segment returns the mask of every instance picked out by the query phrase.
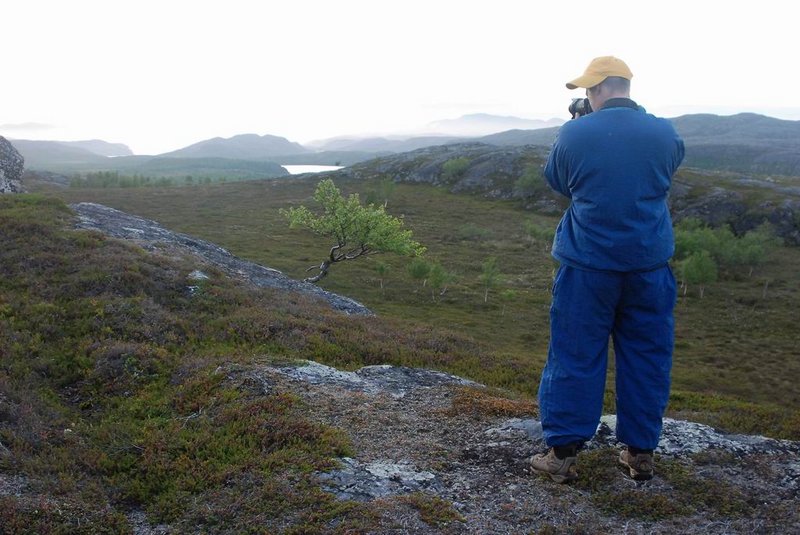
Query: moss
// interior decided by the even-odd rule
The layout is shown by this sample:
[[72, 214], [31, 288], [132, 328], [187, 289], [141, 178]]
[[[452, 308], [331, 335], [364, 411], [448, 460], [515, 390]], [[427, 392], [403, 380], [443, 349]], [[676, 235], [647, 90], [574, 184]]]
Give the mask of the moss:
[[750, 502], [743, 492], [722, 480], [706, 478], [698, 475], [692, 467], [675, 460], [662, 459], [658, 466], [659, 471], [664, 479], [672, 485], [683, 503], [685, 507], [700, 510], [712, 510], [722, 517], [736, 517], [749, 516], [754, 510]]
[[461, 415], [486, 416], [521, 417], [529, 417], [536, 413], [536, 407], [532, 402], [523, 400], [514, 400], [486, 389], [471, 387], [457, 387], [451, 405], [446, 413], [453, 416]]
[[728, 432], [755, 434], [767, 434], [779, 439], [800, 440], [800, 410], [793, 408], [768, 404], [757, 404], [732, 398], [728, 396], [714, 395], [682, 391], [673, 391], [670, 396], [668, 414], [675, 417], [689, 419], [707, 424]]
[[[579, 478], [575, 485], [579, 489], [589, 492], [593, 503], [606, 514], [629, 518], [637, 518], [656, 521], [674, 517], [691, 515], [696, 511], [712, 511], [721, 517], [733, 518], [751, 515], [754, 509], [742, 491], [725, 482], [700, 476], [691, 465], [662, 457], [656, 456], [655, 477], [667, 483], [670, 488], [661, 488], [648, 485], [620, 488], [617, 483], [625, 478], [618, 466], [619, 451], [610, 447], [581, 453], [578, 458]], [[703, 456], [699, 456], [697, 462], [703, 462]]]
[[63, 503], [43, 498], [35, 499], [28, 499], [12, 496], [0, 496], [0, 523], [3, 533], [28, 534], [78, 535], [126, 534], [132, 532], [126, 517], [122, 513], [112, 510], [88, 506], [84, 504]]
[[438, 497], [419, 492], [397, 497], [396, 501], [410, 506], [416, 510], [420, 516], [421, 520], [432, 527], [444, 528], [454, 522], [465, 522], [464, 517], [454, 510], [451, 503]]

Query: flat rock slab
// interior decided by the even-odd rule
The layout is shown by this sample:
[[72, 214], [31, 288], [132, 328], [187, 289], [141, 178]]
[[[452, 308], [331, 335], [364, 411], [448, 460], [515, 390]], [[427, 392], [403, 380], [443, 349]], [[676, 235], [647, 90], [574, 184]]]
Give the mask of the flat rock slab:
[[335, 494], [340, 499], [363, 501], [368, 501], [389, 496], [400, 495], [423, 491], [436, 492], [440, 491], [440, 484], [434, 474], [428, 471], [418, 470], [411, 462], [384, 460], [363, 463], [351, 458], [344, 458], [340, 469], [318, 475], [324, 489]]
[[373, 315], [369, 309], [355, 300], [326, 291], [312, 284], [292, 279], [279, 271], [236, 257], [225, 249], [212, 243], [183, 234], [170, 231], [160, 226], [157, 222], [129, 214], [103, 205], [85, 202], [69, 205], [78, 215], [77, 228], [98, 231], [115, 238], [133, 241], [146, 249], [157, 250], [156, 244], [164, 244], [175, 247], [199, 257], [234, 277], [242, 279], [256, 286], [279, 289], [296, 292], [321, 299], [329, 303], [332, 308], [352, 315]]
[[388, 365], [380, 365], [368, 366], [352, 372], [339, 370], [316, 362], [306, 361], [300, 365], [279, 368], [280, 372], [293, 379], [317, 385], [330, 385], [354, 391], [373, 394], [384, 393], [396, 397], [402, 397], [412, 390], [419, 388], [428, 388], [445, 385], [480, 386], [476, 383], [459, 377], [441, 372], [416, 368], [400, 367]]

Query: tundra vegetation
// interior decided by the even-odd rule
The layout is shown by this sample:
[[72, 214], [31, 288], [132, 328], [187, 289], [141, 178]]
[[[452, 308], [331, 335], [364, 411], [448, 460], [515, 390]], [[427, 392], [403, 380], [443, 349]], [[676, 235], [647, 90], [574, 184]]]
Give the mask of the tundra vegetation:
[[[454, 194], [435, 186], [399, 183], [392, 195], [392, 210], [428, 249], [426, 256], [437, 259], [457, 278], [434, 303], [427, 288], [430, 267], [419, 280], [408, 271], [409, 259], [392, 254], [379, 257], [388, 268], [381, 290], [374, 256], [362, 262], [342, 262], [335, 277], [324, 279], [324, 288], [360, 300], [383, 317], [403, 319], [424, 329], [442, 328], [468, 336], [493, 355], [491, 373], [480, 360], [451, 358], [442, 369], [533, 398], [547, 353], [550, 293], [555, 264], [543, 243], [551, 237], [531, 239], [530, 228], [554, 229], [560, 217], [526, 212], [517, 202], [488, 199], [466, 194]], [[676, 309], [676, 342], [671, 409], [674, 415], [689, 414], [696, 420], [734, 430], [761, 433], [777, 437], [799, 437], [800, 386], [794, 378], [800, 376], [800, 362], [796, 357], [796, 310], [800, 281], [800, 249], [776, 244], [764, 248], [763, 263], [720, 265], [717, 283], [706, 285], [703, 299], [691, 284], [685, 296], [681, 290]], [[312, 258], [330, 247], [329, 239], [300, 229], [288, 229], [280, 209], [312, 202], [319, 178], [312, 177], [177, 188], [47, 190], [68, 201], [93, 201], [153, 219], [174, 230], [191, 234], [224, 246], [237, 255], [280, 270], [296, 278], [302, 278]], [[504, 276], [496, 291], [515, 290], [513, 299], [484, 300], [483, 263], [489, 256], [495, 256]], [[342, 173], [330, 175], [345, 194], [371, 191], [385, 176], [367, 180], [347, 178]], [[675, 273], [681, 279], [680, 263], [689, 249], [683, 247], [682, 229], [704, 228], [692, 221], [678, 225]], [[465, 239], [461, 231], [468, 224], [488, 231], [486, 239]], [[613, 380], [609, 381], [605, 411], [614, 412]], [[728, 230], [709, 229], [728, 237]], [[431, 261], [417, 257], [411, 263]]]
[[[336, 467], [336, 458], [354, 453], [344, 432], [315, 422], [299, 398], [285, 393], [271, 393], [251, 370], [255, 366], [306, 357], [344, 367], [391, 362], [446, 367], [446, 359], [479, 359], [480, 347], [468, 338], [453, 333], [372, 318], [351, 318], [297, 295], [244, 287], [212, 269], [205, 280], [189, 280], [197, 262], [149, 254], [137, 247], [94, 232], [70, 230], [72, 215], [64, 203], [36, 195], [0, 196], [0, 388], [0, 482], [24, 481], [25, 494], [0, 493], [0, 530], [4, 533], [130, 533], [126, 511], [144, 509], [152, 523], [166, 522], [179, 532], [215, 532], [233, 521], [245, 532], [318, 533], [333, 523], [344, 532], [361, 532], [376, 516], [369, 506], [339, 501], [320, 489], [312, 473]], [[422, 495], [408, 498], [421, 515], [436, 519], [433, 509], [442, 509], [434, 497]]]
[[[98, 202], [161, 222], [164, 226], [218, 243], [237, 255], [301, 278], [310, 260], [329, 247], [331, 238], [288, 227], [282, 209], [312, 202], [318, 180], [303, 178], [174, 188], [41, 189], [42, 195], [0, 198], [0, 237], [3, 254], [0, 288], [0, 471], [26, 474], [73, 506], [66, 515], [77, 522], [64, 528], [64, 508], [5, 496], [0, 499], [0, 522], [21, 532], [115, 532], [126, 521], [118, 508], [95, 505], [109, 503], [144, 509], [152, 520], [209, 531], [234, 515], [240, 524], [287, 532], [315, 532], [333, 524], [357, 532], [375, 519], [370, 506], [335, 501], [312, 483], [311, 473], [353, 449], [343, 433], [310, 421], [300, 399], [269, 395], [258, 382], [236, 370], [256, 362], [306, 358], [345, 368], [384, 363], [428, 367], [462, 375], [532, 403], [546, 356], [553, 263], [547, 250], [525, 226], [555, 228], [557, 217], [524, 212], [516, 203], [455, 194], [433, 186], [398, 184], [392, 193], [391, 208], [454, 278], [429, 292], [435, 278], [430, 260], [423, 280], [411, 278], [406, 257], [383, 255], [381, 269], [372, 258], [342, 263], [336, 276], [324, 280], [324, 288], [358, 299], [379, 314], [372, 318], [345, 317], [296, 296], [243, 288], [215, 271], [192, 295], [185, 290], [193, 264], [154, 256], [96, 233], [68, 231], [71, 214], [59, 200]], [[800, 362], [796, 357], [796, 311], [800, 288], [800, 250], [775, 244], [764, 248], [762, 262], [723, 263], [712, 239], [709, 246], [681, 249], [675, 267], [699, 249], [718, 263], [718, 281], [707, 285], [702, 300], [696, 291], [680, 292], [676, 312], [677, 341], [669, 415], [708, 423], [724, 430], [800, 440]], [[502, 270], [490, 299], [485, 299], [484, 262], [493, 256]], [[377, 182], [339, 177], [336, 184], [347, 194], [368, 192]], [[663, 514], [679, 514], [690, 507], [684, 501], [658, 505]], [[489, 231], [475, 241], [460, 231], [467, 224]], [[680, 244], [682, 230], [706, 236], [702, 226], [689, 221], [677, 229]], [[614, 412], [613, 376], [609, 382], [604, 411]], [[677, 464], [668, 474], [678, 482], [689, 478]], [[440, 503], [417, 503], [419, 510], [436, 510]]]

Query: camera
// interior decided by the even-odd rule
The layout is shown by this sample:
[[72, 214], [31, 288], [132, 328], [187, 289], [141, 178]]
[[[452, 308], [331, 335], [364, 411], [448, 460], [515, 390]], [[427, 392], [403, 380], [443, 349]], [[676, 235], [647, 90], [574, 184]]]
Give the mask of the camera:
[[593, 111], [590, 105], [588, 98], [574, 98], [568, 108], [568, 110], [572, 117], [574, 118], [576, 114], [582, 116], [589, 114]]

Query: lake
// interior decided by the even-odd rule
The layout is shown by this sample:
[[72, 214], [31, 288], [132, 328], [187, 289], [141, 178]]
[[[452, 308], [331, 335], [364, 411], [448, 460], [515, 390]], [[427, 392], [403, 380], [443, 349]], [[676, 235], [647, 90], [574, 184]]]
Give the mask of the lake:
[[337, 170], [343, 168], [343, 166], [319, 165], [282, 165], [283, 169], [284, 168], [292, 175], [307, 173], [314, 173]]

